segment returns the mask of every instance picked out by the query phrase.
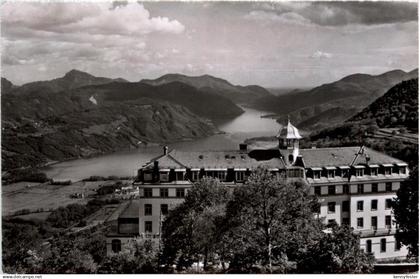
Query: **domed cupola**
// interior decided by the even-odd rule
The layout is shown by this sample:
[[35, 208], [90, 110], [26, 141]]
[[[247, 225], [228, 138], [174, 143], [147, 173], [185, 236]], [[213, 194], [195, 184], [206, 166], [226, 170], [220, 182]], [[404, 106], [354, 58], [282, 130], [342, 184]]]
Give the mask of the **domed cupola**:
[[279, 143], [279, 148], [280, 152], [283, 156], [285, 163], [292, 166], [295, 162], [299, 154], [299, 140], [303, 137], [299, 133], [298, 129], [291, 124], [289, 119], [287, 125], [282, 128], [279, 132], [277, 136]]

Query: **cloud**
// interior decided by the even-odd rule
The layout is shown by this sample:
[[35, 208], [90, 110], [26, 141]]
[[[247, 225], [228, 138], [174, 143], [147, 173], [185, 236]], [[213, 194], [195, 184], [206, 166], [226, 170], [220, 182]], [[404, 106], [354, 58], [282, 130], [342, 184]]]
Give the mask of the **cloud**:
[[287, 24], [294, 24], [301, 25], [310, 24], [310, 21], [302, 16], [296, 13], [292, 12], [287, 12], [279, 14], [275, 13], [276, 12], [262, 11], [252, 11], [245, 17], [248, 19], [260, 21], [273, 22]]
[[325, 52], [323, 52], [319, 50], [318, 50], [314, 52], [310, 57], [314, 59], [328, 59], [332, 57], [332, 54]]
[[141, 4], [135, 3], [125, 4], [114, 4], [112, 8], [105, 4], [83, 3], [17, 3], [7, 2], [2, 5], [1, 13], [2, 17], [3, 28], [7, 29], [11, 26], [33, 30], [57, 33], [78, 33], [120, 35], [144, 35], [154, 32], [171, 33], [178, 34], [183, 32], [185, 28], [179, 21], [170, 19], [166, 17], [151, 17], [150, 12]]
[[266, 3], [254, 5], [257, 9], [250, 12], [251, 18], [258, 20], [278, 20], [292, 23], [295, 19], [298, 24], [310, 22], [315, 25], [326, 26], [339, 26], [355, 24], [368, 25], [373, 25], [417, 21], [417, 3], [409, 2], [373, 2], [367, 1], [363, 2], [343, 1], [337, 2], [278, 2]]

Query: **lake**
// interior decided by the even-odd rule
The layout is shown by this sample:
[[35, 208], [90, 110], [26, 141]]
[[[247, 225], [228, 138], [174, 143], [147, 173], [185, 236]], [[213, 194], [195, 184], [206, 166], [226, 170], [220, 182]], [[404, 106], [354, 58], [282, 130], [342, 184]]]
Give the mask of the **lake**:
[[[158, 146], [147, 147], [143, 147], [133, 150], [121, 151], [109, 154], [86, 159], [79, 159], [67, 161], [51, 165], [43, 169], [48, 177], [58, 180], [65, 180], [69, 179], [76, 181], [93, 175], [106, 176], [114, 175], [119, 176], [133, 176], [137, 174], [137, 169], [154, 157], [162, 153], [162, 147]], [[168, 145], [170, 149], [174, 149], [186, 151], [193, 151], [231, 149], [237, 149], [239, 144], [248, 138], [260, 136], [271, 136], [276, 134], [281, 127], [274, 119], [260, 117], [270, 113], [253, 109], [243, 107], [244, 113], [237, 117], [228, 121], [216, 123], [217, 127], [225, 133], [186, 142], [179, 142]]]

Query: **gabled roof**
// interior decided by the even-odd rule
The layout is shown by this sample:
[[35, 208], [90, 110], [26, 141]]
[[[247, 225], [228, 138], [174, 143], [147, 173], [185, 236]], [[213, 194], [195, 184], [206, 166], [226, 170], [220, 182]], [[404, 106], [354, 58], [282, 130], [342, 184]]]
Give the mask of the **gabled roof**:
[[168, 169], [172, 168], [177, 169], [182, 168], [186, 168], [186, 166], [181, 163], [175, 158], [171, 154], [175, 151], [171, 151], [166, 154], [163, 154], [154, 158], [143, 166], [143, 168], [153, 167], [154, 161], [158, 161], [159, 163], [159, 167], [162, 168], [168, 168]]
[[280, 130], [279, 135], [278, 133], [277, 138], [290, 139], [301, 139], [302, 137], [299, 133], [298, 129], [291, 124], [289, 120], [288, 123], [288, 124]]
[[[304, 149], [300, 149], [300, 153], [304, 159], [306, 168], [314, 167], [341, 166], [350, 166], [356, 155], [359, 151], [361, 147], [356, 146], [352, 147], [344, 147], [324, 148]], [[373, 165], [392, 164], [405, 163], [400, 160], [374, 150], [366, 147], [364, 147], [364, 153], [359, 155], [353, 165], [364, 164]], [[368, 157], [368, 161], [366, 160]]]

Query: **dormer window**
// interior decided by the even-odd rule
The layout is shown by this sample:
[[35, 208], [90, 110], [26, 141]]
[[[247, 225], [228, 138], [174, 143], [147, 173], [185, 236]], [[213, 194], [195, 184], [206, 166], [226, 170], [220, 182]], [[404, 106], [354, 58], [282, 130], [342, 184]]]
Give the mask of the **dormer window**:
[[384, 175], [391, 175], [392, 171], [393, 164], [383, 164]]
[[334, 178], [335, 176], [335, 169], [337, 168], [333, 167], [328, 167], [324, 168], [326, 169], [327, 178]]
[[342, 178], [347, 178], [349, 175], [349, 171], [350, 167], [348, 166], [340, 166], [338, 167], [340, 170], [340, 174]]
[[376, 176], [378, 175], [378, 171], [379, 165], [369, 165], [370, 175], [372, 176]]
[[181, 181], [185, 180], [184, 177], [184, 176], [186, 169], [175, 169], [175, 177], [176, 181]]
[[357, 165], [359, 166], [354, 166], [355, 170], [355, 176], [358, 177], [362, 177], [364, 174], [364, 166]]
[[191, 177], [192, 181], [199, 181], [199, 177], [200, 169], [198, 168], [195, 168], [191, 169]]
[[313, 179], [320, 179], [321, 177], [321, 170], [323, 169], [319, 168], [311, 168], [313, 176]]
[[399, 174], [407, 174], [407, 164], [405, 163], [400, 163], [396, 164], [398, 168], [399, 172]]
[[168, 182], [169, 180], [169, 170], [163, 169], [161, 170], [160, 171], [159, 177], [161, 182]]

